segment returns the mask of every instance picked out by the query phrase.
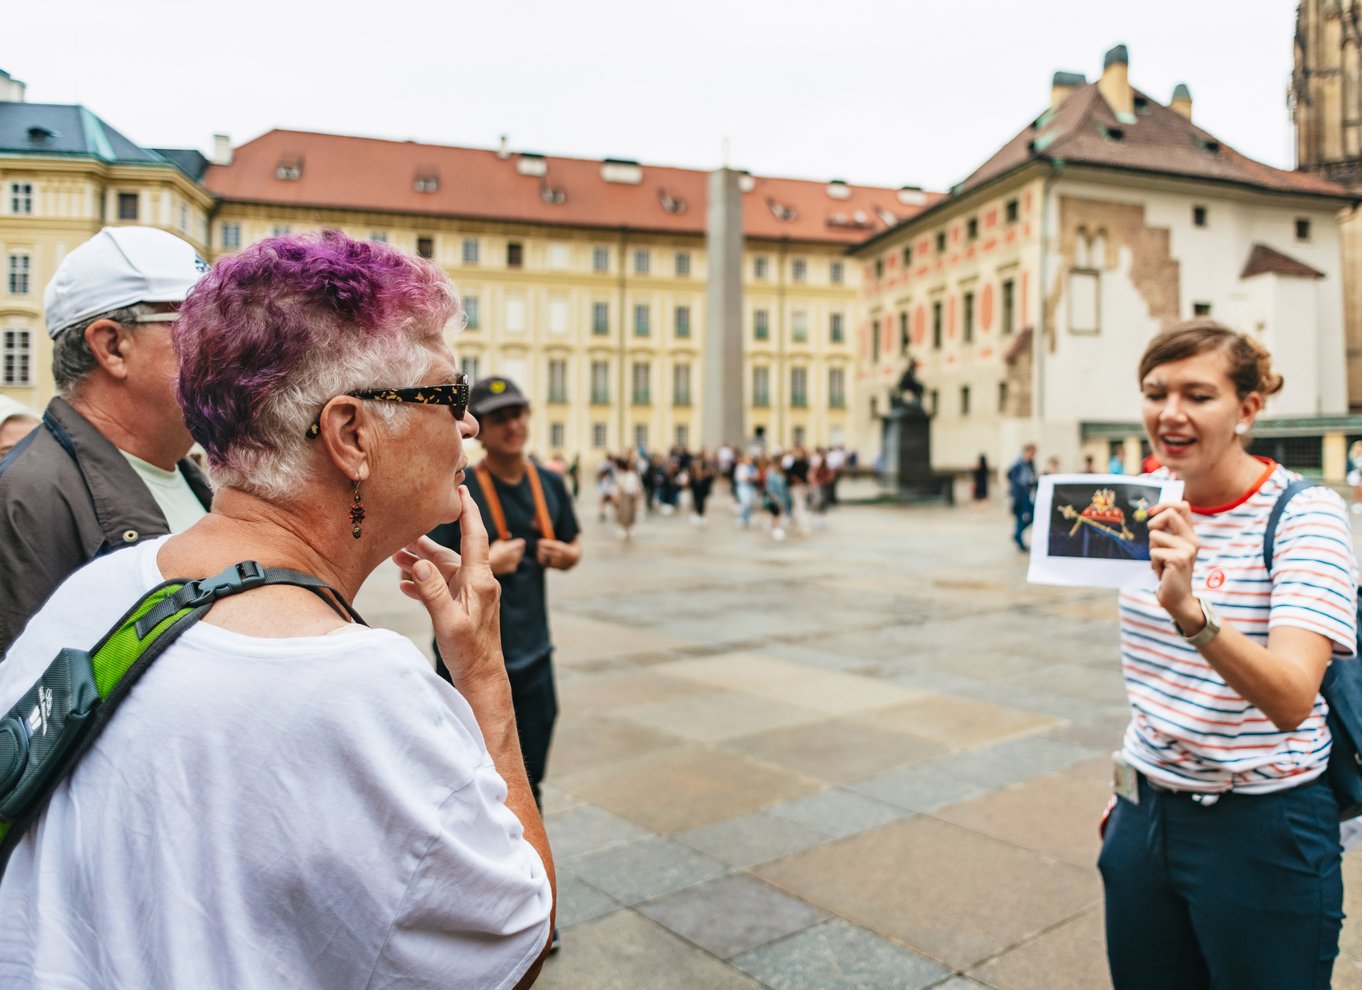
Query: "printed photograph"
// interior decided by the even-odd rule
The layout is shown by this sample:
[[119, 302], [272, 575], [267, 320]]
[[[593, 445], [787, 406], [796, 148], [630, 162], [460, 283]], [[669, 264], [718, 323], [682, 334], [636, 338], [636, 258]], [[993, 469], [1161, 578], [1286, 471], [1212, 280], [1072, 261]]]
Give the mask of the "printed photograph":
[[1161, 486], [1134, 482], [1104, 484], [1067, 484], [1055, 486], [1050, 510], [1048, 551], [1051, 556], [1093, 559], [1150, 560], [1148, 521], [1148, 510], [1161, 500]]

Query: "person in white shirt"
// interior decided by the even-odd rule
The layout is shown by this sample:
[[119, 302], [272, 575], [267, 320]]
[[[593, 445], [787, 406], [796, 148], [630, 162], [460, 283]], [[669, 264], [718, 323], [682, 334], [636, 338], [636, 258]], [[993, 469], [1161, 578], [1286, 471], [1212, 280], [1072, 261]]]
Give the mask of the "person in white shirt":
[[[466, 386], [443, 335], [460, 308], [446, 274], [429, 262], [330, 231], [265, 240], [221, 261], [185, 302], [173, 334], [187, 425], [204, 449], [218, 488], [211, 512], [183, 532], [103, 556], [68, 579], [29, 624], [0, 668], [0, 712], [12, 708], [62, 647], [90, 648], [143, 593], [168, 578], [204, 578], [244, 560], [310, 573], [350, 600], [378, 565], [395, 558], [404, 592], [425, 605], [458, 690], [443, 681], [409, 639], [351, 622], [324, 598], [299, 587], [269, 584], [220, 601], [155, 660], [16, 846], [0, 880], [0, 986], [170, 988], [524, 988], [532, 984], [548, 951], [555, 897], [552, 855], [526, 777], [500, 645], [498, 593], [479, 512], [463, 484], [464, 440], [476, 434]], [[454, 518], [463, 523], [460, 553], [440, 548], [421, 534]]]

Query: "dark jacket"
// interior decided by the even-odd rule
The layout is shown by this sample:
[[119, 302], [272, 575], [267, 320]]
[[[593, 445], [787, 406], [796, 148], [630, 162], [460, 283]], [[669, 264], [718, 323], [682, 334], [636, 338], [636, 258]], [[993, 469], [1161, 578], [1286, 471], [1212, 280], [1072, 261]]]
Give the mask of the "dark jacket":
[[[42, 428], [34, 430], [0, 462], [0, 659], [31, 618], [65, 578], [93, 558], [109, 551], [170, 533], [167, 522], [152, 495], [119, 450], [63, 399], [54, 398], [44, 412]], [[185, 458], [178, 466], [205, 509], [212, 502], [210, 484], [194, 464]]]

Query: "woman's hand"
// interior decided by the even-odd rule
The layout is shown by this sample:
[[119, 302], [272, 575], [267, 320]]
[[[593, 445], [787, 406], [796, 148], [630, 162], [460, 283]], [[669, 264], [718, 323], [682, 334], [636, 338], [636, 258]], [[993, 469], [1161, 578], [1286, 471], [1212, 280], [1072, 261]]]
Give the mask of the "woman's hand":
[[402, 573], [398, 587], [407, 596], [421, 602], [430, 614], [438, 647], [456, 686], [488, 676], [505, 677], [500, 638], [499, 585], [490, 567], [488, 536], [479, 511], [465, 485], [459, 488], [462, 505], [460, 554], [422, 536], [392, 557]]
[[1193, 594], [1191, 585], [1194, 568], [1200, 545], [1192, 523], [1189, 503], [1184, 500], [1173, 503], [1162, 503], [1150, 509], [1149, 529], [1151, 565], [1160, 582], [1155, 597], [1184, 634], [1193, 635], [1203, 627], [1204, 619], [1200, 606]]

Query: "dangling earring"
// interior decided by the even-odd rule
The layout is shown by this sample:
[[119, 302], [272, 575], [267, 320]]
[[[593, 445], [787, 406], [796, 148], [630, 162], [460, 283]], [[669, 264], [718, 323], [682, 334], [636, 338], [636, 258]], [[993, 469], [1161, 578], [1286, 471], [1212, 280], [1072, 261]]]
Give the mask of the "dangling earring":
[[1248, 431], [1248, 425], [1242, 422], [1236, 424], [1234, 431], [1236, 435], [1241, 436], [1245, 435]]
[[362, 537], [361, 524], [366, 516], [359, 489], [360, 484], [359, 479], [354, 479], [353, 486], [352, 502], [349, 512], [350, 520], [352, 524], [352, 537], [357, 540]]

